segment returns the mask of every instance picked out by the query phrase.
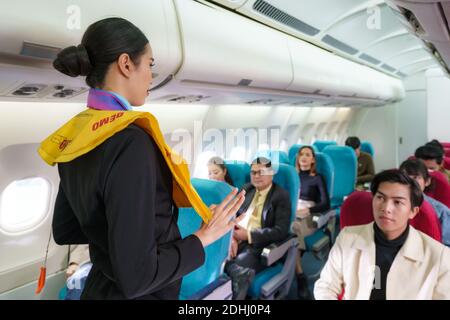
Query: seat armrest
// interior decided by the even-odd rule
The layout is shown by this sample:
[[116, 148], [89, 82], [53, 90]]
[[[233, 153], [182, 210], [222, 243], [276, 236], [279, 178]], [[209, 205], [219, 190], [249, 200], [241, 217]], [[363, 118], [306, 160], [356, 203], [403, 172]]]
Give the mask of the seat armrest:
[[190, 300], [231, 300], [232, 296], [232, 283], [230, 277], [223, 275], [217, 279], [206, 287], [202, 289], [198, 292], [188, 298]]
[[285, 255], [289, 248], [297, 246], [298, 240], [296, 236], [291, 233], [288, 238], [283, 241], [272, 244], [264, 248], [261, 255], [262, 261], [265, 266], [270, 266], [281, 258]]
[[319, 229], [320, 229], [327, 224], [330, 219], [336, 215], [336, 210], [334, 209], [332, 209], [324, 213], [312, 214], [312, 219], [314, 226], [315, 227]]

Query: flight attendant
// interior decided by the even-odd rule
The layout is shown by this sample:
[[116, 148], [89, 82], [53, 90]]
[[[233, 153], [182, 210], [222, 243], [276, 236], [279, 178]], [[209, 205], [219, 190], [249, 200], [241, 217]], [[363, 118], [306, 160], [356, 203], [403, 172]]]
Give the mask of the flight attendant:
[[[166, 145], [156, 119], [149, 113], [132, 111], [131, 106], [140, 106], [144, 104], [152, 82], [152, 68], [154, 60], [149, 42], [144, 34], [133, 23], [121, 18], [108, 18], [94, 23], [87, 28], [80, 45], [66, 48], [59, 53], [53, 64], [57, 70], [71, 77], [86, 76], [86, 82], [90, 88], [86, 110], [77, 115], [43, 142], [39, 150], [41, 157], [51, 165], [58, 163], [60, 185], [55, 205], [52, 227], [55, 241], [59, 244], [89, 244], [90, 256], [93, 265], [80, 299], [178, 299], [182, 277], [204, 264], [204, 247], [213, 242], [231, 230], [240, 219], [231, 220], [244, 200], [244, 193], [231, 192], [221, 204], [207, 208], [191, 185], [186, 163]], [[193, 207], [202, 217], [205, 223], [193, 234], [182, 240], [177, 224], [178, 207]]]

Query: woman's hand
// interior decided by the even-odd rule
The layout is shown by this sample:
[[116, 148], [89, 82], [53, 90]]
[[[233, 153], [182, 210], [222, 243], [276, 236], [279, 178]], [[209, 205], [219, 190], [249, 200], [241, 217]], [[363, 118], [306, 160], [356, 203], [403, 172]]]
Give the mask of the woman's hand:
[[218, 205], [213, 205], [209, 208], [212, 212], [212, 217], [208, 224], [203, 223], [199, 230], [194, 233], [200, 240], [205, 247], [218, 239], [234, 228], [234, 227], [238, 222], [244, 218], [244, 213], [237, 218], [232, 220], [233, 218], [245, 199], [245, 191], [243, 190], [236, 196], [238, 190], [236, 188]]

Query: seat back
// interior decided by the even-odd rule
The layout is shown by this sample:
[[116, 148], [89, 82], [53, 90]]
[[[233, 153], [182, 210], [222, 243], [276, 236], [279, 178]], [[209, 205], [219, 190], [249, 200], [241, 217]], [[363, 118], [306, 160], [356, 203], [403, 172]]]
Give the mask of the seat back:
[[239, 188], [237, 189], [241, 189], [243, 185], [249, 182], [250, 182], [250, 165], [247, 163], [243, 161], [227, 160], [225, 160], [225, 165], [230, 176], [233, 182], [233, 186]]
[[369, 223], [373, 221], [372, 204], [372, 196], [370, 192], [360, 191], [355, 191], [349, 195], [343, 203], [340, 212], [340, 227], [341, 229], [347, 226], [361, 225]]
[[445, 157], [450, 157], [450, 147], [445, 147], [444, 149], [444, 153]]
[[289, 165], [285, 164], [279, 164], [279, 167], [273, 179], [274, 182], [289, 192], [290, 199], [291, 205], [291, 222], [294, 221], [296, 212], [297, 203], [299, 195], [300, 185], [300, 181], [299, 176], [295, 168]]
[[337, 145], [337, 143], [336, 141], [320, 140], [316, 140], [312, 145], [316, 148], [318, 152], [322, 152], [327, 146]]
[[444, 157], [443, 161], [443, 165], [445, 169], [450, 170], [450, 156], [445, 156], [447, 157]]
[[277, 150], [263, 150], [256, 152], [255, 156], [251, 159], [253, 160], [257, 158], [258, 157], [265, 157], [271, 160], [273, 166], [275, 171], [277, 168], [277, 164], [289, 164], [289, 158], [287, 153], [283, 151]]
[[[341, 208], [340, 219], [340, 225], [341, 229], [347, 226], [363, 225], [373, 221], [372, 197], [371, 193], [363, 191], [355, 191], [345, 200]], [[441, 242], [442, 238], [440, 224], [436, 214], [432, 206], [426, 201], [424, 201], [420, 208], [419, 213], [410, 221], [410, 225], [420, 231]]]
[[375, 151], [374, 150], [373, 146], [370, 142], [366, 141], [362, 141], [361, 144], [361, 148], [360, 146], [361, 151], [368, 153], [372, 156], [373, 159]]
[[441, 227], [440, 222], [436, 213], [432, 206], [429, 202], [424, 200], [421, 206], [418, 214], [410, 221], [410, 225], [428, 235], [437, 241], [442, 242], [442, 238]]
[[441, 145], [445, 148], [450, 148], [450, 142], [441, 142]]
[[327, 187], [328, 192], [330, 199], [332, 198], [334, 186], [334, 174], [335, 170], [333, 162], [329, 155], [326, 154], [321, 152], [317, 152], [316, 155], [316, 169], [318, 173], [322, 175], [325, 179], [325, 180]]
[[446, 176], [442, 173], [437, 171], [432, 171], [434, 172], [430, 172], [430, 174], [432, 181], [432, 190], [430, 191], [425, 192], [427, 195], [443, 203], [444, 204], [448, 207], [450, 207], [450, 185], [448, 181]]
[[[216, 241], [205, 248], [205, 263], [199, 268], [183, 277], [180, 293], [180, 299], [187, 299], [214, 281], [218, 279], [223, 272], [223, 263], [227, 260], [231, 238], [231, 231]], [[196, 179], [192, 179], [191, 182], [201, 198], [207, 206], [214, 204], [219, 204], [231, 192], [231, 188], [227, 183], [212, 180]], [[198, 214], [191, 208], [179, 208], [178, 227], [183, 238], [197, 231], [201, 225], [202, 220]]]
[[334, 167], [334, 183], [331, 201], [332, 208], [338, 208], [342, 203], [344, 197], [354, 191], [357, 175], [357, 161], [355, 153], [351, 147], [343, 146], [328, 146], [323, 151], [323, 153], [328, 155], [332, 160]]

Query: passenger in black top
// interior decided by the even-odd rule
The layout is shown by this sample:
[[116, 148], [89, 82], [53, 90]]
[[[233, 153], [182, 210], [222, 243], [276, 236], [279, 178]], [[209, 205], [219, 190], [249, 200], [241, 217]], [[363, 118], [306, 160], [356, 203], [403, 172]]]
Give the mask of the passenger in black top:
[[400, 250], [408, 237], [409, 231], [409, 227], [407, 227], [403, 233], [395, 239], [389, 240], [375, 222], [373, 225], [375, 240], [376, 262], [376, 268], [373, 288], [371, 292], [370, 300], [386, 300], [386, 296], [387, 276], [397, 254]]
[[[243, 192], [238, 195], [235, 189], [220, 205], [211, 207], [212, 219], [193, 234], [182, 240], [177, 225], [177, 212], [172, 195], [173, 177], [167, 163], [153, 138], [137, 125], [131, 124], [88, 152], [66, 163], [59, 163], [60, 185], [55, 205], [52, 228], [55, 241], [59, 244], [89, 244], [90, 255], [93, 266], [85, 285], [81, 299], [178, 299], [179, 291], [182, 277], [202, 265], [204, 261], [204, 247], [213, 242], [234, 228], [240, 219], [231, 220], [244, 200]], [[128, 113], [128, 104], [140, 106], [145, 103], [152, 80], [151, 67], [153, 63], [152, 51], [145, 35], [129, 21], [119, 18], [108, 18], [92, 24], [84, 34], [81, 45], [69, 47], [61, 51], [53, 65], [58, 71], [73, 77], [84, 75], [93, 95], [100, 90], [104, 100], [92, 100], [103, 110], [121, 110]], [[95, 109], [96, 105], [88, 105]]]
[[299, 176], [301, 183], [300, 195], [299, 199], [308, 202], [315, 203], [310, 208], [306, 207], [304, 211], [305, 215], [308, 209], [310, 214], [318, 213], [322, 213], [330, 209], [330, 204], [327, 187], [323, 177], [319, 173], [314, 174], [311, 169], [309, 170], [300, 170]]
[[299, 251], [296, 269], [297, 276], [298, 294], [300, 298], [307, 299], [311, 298], [307, 285], [306, 279], [303, 273], [303, 269], [301, 263], [301, 256], [306, 248], [304, 238], [317, 230], [313, 221], [313, 214], [318, 214], [326, 212], [330, 209], [330, 201], [326, 185], [323, 177], [316, 172], [316, 157], [313, 148], [309, 146], [304, 146], [299, 149], [296, 159], [296, 168], [300, 178], [300, 194], [297, 206], [297, 210], [296, 219], [293, 224], [292, 229], [296, 233], [299, 243], [298, 247]]

